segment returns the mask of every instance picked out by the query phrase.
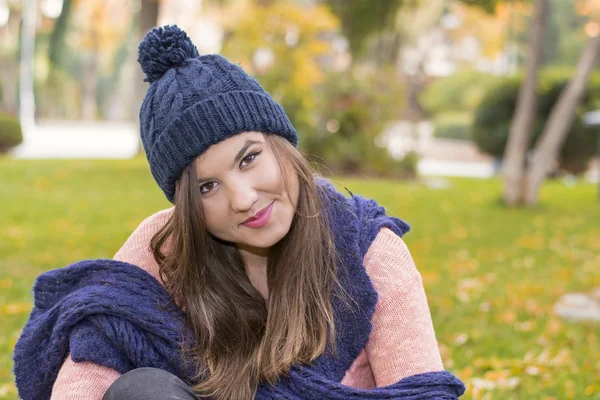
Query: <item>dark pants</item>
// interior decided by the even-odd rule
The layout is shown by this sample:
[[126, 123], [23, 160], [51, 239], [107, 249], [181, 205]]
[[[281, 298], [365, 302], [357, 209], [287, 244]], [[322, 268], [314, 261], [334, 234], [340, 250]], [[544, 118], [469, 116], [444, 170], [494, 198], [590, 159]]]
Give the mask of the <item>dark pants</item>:
[[174, 375], [166, 371], [160, 369], [144, 367], [132, 370], [119, 377], [109, 388], [101, 400], [197, 400], [199, 399], [187, 385]]

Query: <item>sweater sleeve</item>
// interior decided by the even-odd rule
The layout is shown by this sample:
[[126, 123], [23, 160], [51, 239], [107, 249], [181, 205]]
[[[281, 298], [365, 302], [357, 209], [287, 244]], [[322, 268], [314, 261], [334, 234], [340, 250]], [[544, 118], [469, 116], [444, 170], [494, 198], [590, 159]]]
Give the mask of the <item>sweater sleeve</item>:
[[[158, 212], [145, 219], [131, 235], [113, 257], [116, 260], [129, 263], [137, 266], [143, 269], [154, 277], [160, 282], [159, 273], [159, 267], [150, 249], [150, 243], [152, 238], [168, 221], [174, 208], [170, 208]], [[161, 250], [167, 251], [169, 244], [169, 240]]]
[[380, 387], [392, 384], [405, 377], [426, 372], [443, 371], [443, 366], [421, 277], [403, 240], [389, 229], [382, 228], [364, 258], [364, 265], [378, 294], [378, 302], [372, 319], [373, 331], [365, 348], [376, 386]]
[[116, 381], [121, 374], [117, 371], [91, 362], [83, 362], [75, 363], [69, 354], [60, 370], [52, 390], [51, 400], [101, 400], [106, 391], [113, 382]]
[[[74, 362], [69, 354], [62, 366], [53, 387], [51, 400], [100, 400], [108, 388], [120, 375], [118, 371], [90, 362]], [[172, 212], [172, 208], [156, 213], [144, 220], [130, 236], [115, 255], [113, 259], [136, 265], [149, 273], [160, 282], [157, 264], [149, 248], [150, 241], [156, 232], [166, 224]]]

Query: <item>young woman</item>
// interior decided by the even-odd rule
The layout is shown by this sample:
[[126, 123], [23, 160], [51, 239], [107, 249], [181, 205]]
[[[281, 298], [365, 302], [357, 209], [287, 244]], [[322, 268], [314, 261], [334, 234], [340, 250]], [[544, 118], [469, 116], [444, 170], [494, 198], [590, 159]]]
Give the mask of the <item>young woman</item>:
[[281, 106], [251, 77], [238, 66], [217, 55], [201, 56], [184, 32], [172, 25], [150, 31], [139, 46], [139, 61], [150, 85], [140, 112], [141, 135], [153, 177], [174, 207], [157, 213], [143, 221], [112, 260], [85, 261], [41, 275], [34, 286], [35, 307], [15, 350], [15, 376], [22, 399], [193, 399], [204, 397], [219, 399], [354, 399], [450, 399], [457, 398], [465, 391], [461, 381], [444, 371], [421, 278], [401, 237], [409, 228], [402, 220], [386, 216], [384, 208], [359, 196], [344, 197], [325, 180], [314, 178], [304, 157], [296, 148], [298, 136]]

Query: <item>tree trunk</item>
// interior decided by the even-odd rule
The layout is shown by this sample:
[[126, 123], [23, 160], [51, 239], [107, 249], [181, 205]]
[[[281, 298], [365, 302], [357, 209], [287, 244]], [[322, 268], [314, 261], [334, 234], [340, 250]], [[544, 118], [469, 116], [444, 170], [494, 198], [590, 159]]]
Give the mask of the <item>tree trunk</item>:
[[600, 35], [591, 39], [579, 60], [573, 77], [553, 107], [549, 117], [545, 124], [544, 129], [534, 151], [533, 161], [528, 173], [528, 185], [525, 196], [526, 205], [532, 206], [536, 204], [540, 187], [550, 170], [552, 163], [556, 160], [572, 124], [575, 114], [575, 110], [584, 93], [588, 79], [600, 54]]
[[[135, 42], [137, 47], [147, 32], [157, 25], [158, 21], [160, 2], [159, 0], [142, 0], [138, 20], [138, 29]], [[143, 81], [144, 75], [136, 61], [136, 64], [134, 70], [134, 88], [133, 103], [136, 127], [139, 132], [139, 111], [148, 87], [147, 83]], [[143, 147], [140, 139], [139, 146], [139, 152], [144, 152]], [[133, 58], [137, 60], [137, 51], [136, 51]]]
[[99, 56], [96, 52], [96, 47], [94, 46], [92, 53], [84, 68], [82, 84], [82, 104], [80, 118], [83, 120], [96, 120], [98, 111], [97, 97]]
[[72, 0], [64, 0], [63, 3], [61, 13], [55, 22], [55, 24], [49, 39], [48, 53], [51, 64], [51, 68], [56, 68], [57, 64], [64, 66], [65, 60], [66, 42], [66, 38], [72, 13], [73, 4]]
[[19, 118], [22, 130], [24, 142], [28, 140], [35, 126], [35, 109], [34, 86], [34, 61], [37, 5], [34, 0], [23, 1], [21, 37], [20, 74], [19, 81]]
[[514, 114], [511, 124], [510, 133], [504, 157], [503, 167], [504, 183], [504, 200], [509, 205], [521, 204], [524, 200], [525, 178], [524, 169], [526, 165], [526, 156], [530, 141], [532, 125], [535, 119], [537, 104], [537, 95], [536, 91], [538, 78], [538, 72], [541, 62], [543, 36], [547, 20], [548, 6], [547, 0], [535, 0], [535, 5], [533, 26], [530, 30], [527, 60], [527, 69], [525, 79], [520, 88]]
[[9, 8], [9, 18], [7, 23], [3, 30], [1, 39], [12, 45], [4, 47], [5, 52], [3, 58], [0, 62], [0, 76], [2, 80], [2, 103], [0, 107], [4, 110], [14, 115], [18, 115], [19, 106], [18, 102], [19, 64], [19, 52], [17, 44], [19, 41], [18, 37], [22, 16], [20, 10]]
[[18, 65], [12, 57], [8, 57], [4, 60], [0, 61], [0, 74], [2, 81], [2, 102], [1, 109], [12, 114], [16, 114], [18, 109], [17, 86], [18, 80], [17, 67]]

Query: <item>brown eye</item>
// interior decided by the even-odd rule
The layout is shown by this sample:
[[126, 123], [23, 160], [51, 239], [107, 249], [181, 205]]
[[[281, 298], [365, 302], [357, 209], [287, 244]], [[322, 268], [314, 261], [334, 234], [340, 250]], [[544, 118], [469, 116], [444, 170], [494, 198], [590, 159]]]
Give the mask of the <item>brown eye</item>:
[[209, 192], [215, 188], [216, 184], [215, 182], [209, 182], [200, 186], [200, 188], [201, 194], [205, 194]]
[[241, 168], [246, 165], [252, 163], [261, 152], [253, 152], [246, 156], [240, 163], [240, 168]]

